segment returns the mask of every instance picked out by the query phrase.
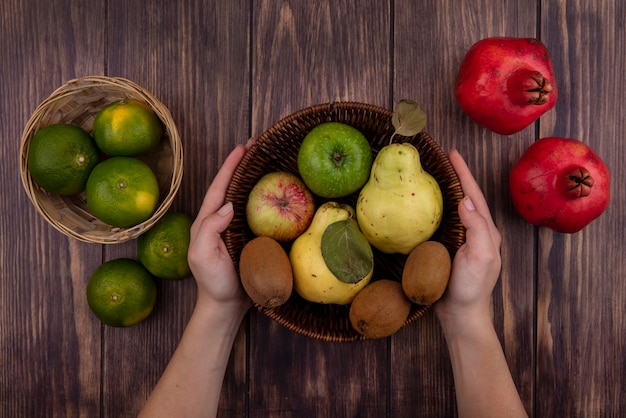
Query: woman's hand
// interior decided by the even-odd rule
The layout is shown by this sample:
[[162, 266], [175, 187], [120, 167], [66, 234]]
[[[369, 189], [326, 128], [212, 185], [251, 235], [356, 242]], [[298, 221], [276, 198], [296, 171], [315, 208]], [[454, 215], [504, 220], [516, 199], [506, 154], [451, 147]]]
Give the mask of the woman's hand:
[[459, 418], [476, 417], [528, 417], [515, 386], [493, 323], [491, 308], [491, 296], [499, 276], [501, 265], [500, 251], [501, 237], [495, 225], [482, 192], [460, 154], [452, 150], [448, 156], [459, 177], [465, 197], [460, 203], [458, 209], [461, 220], [466, 229], [466, 241], [456, 253], [448, 286], [443, 296], [433, 307], [441, 325], [447, 345], [454, 377]]
[[480, 188], [462, 157], [457, 151], [453, 150], [449, 154], [449, 158], [460, 180], [465, 197], [459, 205], [458, 209], [461, 220], [466, 229], [466, 241], [456, 253], [452, 267], [451, 275], [446, 292], [434, 307], [435, 312], [445, 330], [450, 326], [458, 323], [463, 320], [478, 317], [484, 319], [486, 315], [490, 315], [491, 295], [500, 273], [501, 264], [500, 251], [501, 237], [491, 216], [488, 205]]
[[188, 256], [190, 267], [198, 286], [198, 298], [197, 305], [201, 307], [206, 304], [216, 305], [247, 311], [252, 304], [242, 287], [231, 258], [221, 237], [221, 233], [226, 229], [233, 217], [233, 209], [232, 202], [225, 202], [226, 191], [235, 170], [245, 154], [255, 141], [251, 140], [244, 146], [237, 146], [227, 158], [208, 189], [198, 214], [191, 228], [191, 238]]
[[188, 256], [188, 260], [198, 288], [197, 303], [177, 348], [163, 374], [141, 412], [140, 417], [200, 416], [205, 417], [216, 416], [224, 376], [228, 361], [241, 321], [252, 304], [241, 285], [232, 261], [221, 236], [233, 217], [232, 203], [225, 203], [226, 192], [234, 171], [254, 141], [249, 141], [247, 145], [236, 147], [226, 159], [207, 192], [198, 215], [191, 228], [191, 239]]

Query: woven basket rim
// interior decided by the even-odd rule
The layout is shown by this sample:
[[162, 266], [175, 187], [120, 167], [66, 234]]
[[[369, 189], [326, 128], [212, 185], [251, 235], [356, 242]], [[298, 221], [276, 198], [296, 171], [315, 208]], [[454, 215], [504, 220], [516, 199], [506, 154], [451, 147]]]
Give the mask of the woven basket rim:
[[[122, 243], [137, 237], [146, 231], [160, 219], [169, 209], [179, 189], [183, 174], [183, 153], [182, 142], [177, 128], [169, 109], [151, 93], [134, 82], [125, 78], [94, 75], [71, 79], [56, 89], [35, 108], [22, 132], [19, 155], [20, 173], [22, 184], [32, 204], [40, 215], [57, 230], [68, 236], [84, 242], [103, 244], [113, 244]], [[49, 194], [34, 183], [28, 171], [27, 156], [30, 139], [38, 129], [51, 123], [57, 118], [72, 118], [71, 114], [59, 116], [59, 110], [65, 106], [71, 107], [77, 97], [84, 99], [90, 90], [110, 89], [120, 96], [140, 99], [149, 105], [155, 112], [164, 126], [164, 134], [167, 138], [165, 145], [171, 157], [172, 174], [167, 184], [167, 193], [161, 197], [157, 209], [149, 219], [130, 228], [114, 228], [96, 219], [76, 203], [81, 199], [76, 196], [63, 197]], [[79, 223], [83, 225], [97, 225], [90, 231], [91, 226], [79, 229], [67, 225], [70, 223]], [[107, 105], [118, 97], [107, 98], [100, 93], [100, 100]], [[75, 114], [82, 117], [79, 109]]]
[[[285, 154], [275, 155], [277, 153], [295, 152], [307, 126], [326, 121], [340, 121], [353, 124], [366, 120], [369, 129], [377, 132], [374, 139], [368, 138], [373, 148], [389, 138], [393, 131], [390, 120], [393, 112], [379, 106], [359, 102], [348, 101], [321, 103], [304, 108], [282, 118], [262, 133], [236, 169], [228, 189], [226, 199], [235, 203], [235, 217], [223, 235], [229, 253], [236, 266], [243, 243], [253, 237], [245, 222], [244, 215], [236, 215], [246, 212], [241, 205], [246, 196], [246, 192], [261, 175], [277, 168], [258, 168], [263, 164], [282, 164], [279, 168], [297, 173], [291, 161], [283, 161]], [[270, 309], [255, 305], [259, 311], [293, 332], [315, 339], [332, 342], [351, 342], [367, 339], [346, 325], [347, 307], [335, 305], [322, 305], [309, 303], [301, 299], [295, 291], [285, 305]], [[395, 137], [393, 142], [414, 142], [427, 150], [424, 158], [433, 159], [442, 163], [437, 175], [446, 175], [444, 197], [447, 202], [447, 218], [445, 226], [440, 227], [440, 235], [446, 234], [444, 243], [453, 256], [465, 240], [465, 230], [460, 222], [456, 208], [463, 195], [458, 177], [446, 155], [436, 142], [425, 131], [411, 138]], [[404, 326], [414, 322], [428, 311], [432, 306], [412, 305], [412, 310]], [[298, 136], [290, 143], [283, 138], [291, 136]], [[273, 141], [282, 140], [281, 145], [273, 146]], [[393, 267], [397, 268], [396, 264], [391, 263]]]

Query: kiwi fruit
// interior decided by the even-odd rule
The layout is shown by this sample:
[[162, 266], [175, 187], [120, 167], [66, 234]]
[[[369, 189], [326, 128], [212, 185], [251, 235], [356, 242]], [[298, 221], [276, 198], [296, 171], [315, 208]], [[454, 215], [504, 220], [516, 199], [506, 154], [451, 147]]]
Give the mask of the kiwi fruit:
[[349, 317], [352, 327], [360, 334], [370, 339], [387, 337], [399, 330], [405, 323], [410, 313], [411, 303], [403, 292], [400, 282], [387, 279], [380, 279], [368, 285], [356, 295], [351, 304], [349, 311]]
[[292, 293], [293, 287], [293, 273], [287, 253], [275, 239], [264, 236], [258, 236], [245, 244], [241, 252], [239, 266], [241, 282], [245, 291], [256, 305], [266, 308], [274, 308], [283, 304], [288, 300]]
[[414, 249], [409, 254], [405, 262], [402, 275], [402, 287], [405, 294], [413, 303], [421, 305], [430, 305], [440, 299], [447, 287], [451, 271], [451, 258], [449, 253], [445, 246], [439, 242], [430, 240], [423, 242]]

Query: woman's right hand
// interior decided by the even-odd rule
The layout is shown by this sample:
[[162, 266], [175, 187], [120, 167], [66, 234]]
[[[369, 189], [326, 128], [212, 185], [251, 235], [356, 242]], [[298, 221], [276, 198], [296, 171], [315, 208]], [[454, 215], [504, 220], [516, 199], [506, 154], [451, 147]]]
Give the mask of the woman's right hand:
[[238, 165], [255, 141], [251, 140], [244, 146], [237, 146], [226, 159], [207, 191], [198, 214], [191, 228], [191, 237], [188, 256], [189, 264], [198, 286], [198, 296], [197, 307], [202, 307], [206, 305], [228, 307], [234, 307], [236, 311], [245, 312], [253, 304], [242, 287], [234, 265], [221, 235], [229, 224], [233, 217], [233, 209], [232, 202], [225, 202], [227, 188]]

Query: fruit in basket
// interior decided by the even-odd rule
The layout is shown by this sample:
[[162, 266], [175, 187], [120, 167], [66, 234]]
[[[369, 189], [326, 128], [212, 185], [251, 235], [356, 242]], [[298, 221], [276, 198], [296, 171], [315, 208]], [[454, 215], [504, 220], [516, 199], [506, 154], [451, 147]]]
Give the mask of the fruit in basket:
[[451, 257], [446, 247], [438, 241], [430, 240], [419, 245], [408, 255], [403, 269], [401, 282], [404, 293], [413, 303], [421, 305], [428, 305], [432, 304], [441, 298], [447, 287], [451, 271]]
[[159, 200], [159, 188], [156, 176], [148, 165], [137, 158], [117, 156], [109, 158], [99, 163], [92, 171], [87, 181], [85, 192], [88, 208], [96, 218], [110, 225], [117, 227], [129, 227], [134, 226], [150, 218], [156, 210]]
[[92, 126], [92, 134], [97, 145], [104, 153], [110, 156], [135, 156], [155, 150], [160, 142], [163, 130], [160, 119], [147, 104], [137, 100], [125, 99], [110, 103], [97, 113]]
[[296, 175], [286, 172], [279, 171], [266, 174], [255, 184], [249, 194], [246, 206], [246, 218], [248, 225], [254, 234], [258, 236], [267, 236], [275, 239], [280, 242], [291, 241], [301, 234], [309, 225], [315, 212], [315, 203], [312, 195], [304, 183]]
[[355, 330], [367, 338], [382, 338], [392, 335], [404, 325], [410, 313], [411, 303], [406, 297], [399, 282], [387, 279], [382, 279], [373, 282], [363, 289], [353, 300], [349, 310], [349, 319], [352, 326]]
[[[367, 285], [372, 277], [374, 264], [373, 254], [367, 240], [362, 236], [354, 219], [355, 215], [354, 209], [348, 205], [335, 202], [326, 202], [319, 207], [308, 229], [293, 242], [289, 255], [293, 271], [295, 291], [304, 299], [313, 302], [325, 304], [349, 304], [357, 293]], [[331, 268], [341, 275], [335, 274]]]
[[378, 154], [373, 164], [370, 178], [361, 191], [358, 198], [356, 208], [358, 222], [361, 230], [371, 244], [382, 252], [408, 254], [419, 244], [429, 239], [437, 229], [443, 216], [443, 198], [441, 190], [435, 178], [422, 168], [419, 153], [415, 147], [408, 143], [393, 143], [382, 148]]
[[106, 325], [117, 327], [125, 327], [137, 324], [149, 316], [155, 306], [157, 294], [157, 288], [153, 276], [137, 261], [125, 258], [119, 258], [104, 263], [95, 270], [89, 280], [86, 290], [86, 294], [89, 307], [97, 318]]
[[137, 255], [140, 262], [155, 276], [161, 279], [172, 280], [179, 280], [190, 276], [191, 272], [188, 262], [188, 250], [190, 243], [190, 231], [193, 220], [189, 214], [181, 212], [169, 212], [164, 215], [147, 231], [137, 238]]
[[510, 135], [520, 131], [525, 128], [554, 106], [557, 99], [557, 88], [554, 72], [547, 48], [536, 38], [491, 37], [480, 40], [469, 49], [460, 66], [455, 85], [455, 96], [461, 107], [469, 117], [477, 123], [499, 134]]
[[314, 127], [305, 137], [300, 147], [297, 157], [298, 170], [304, 182], [314, 194], [326, 198], [337, 198], [346, 196], [359, 190], [368, 179], [373, 159], [371, 148], [368, 141], [360, 131], [349, 125], [338, 122], [325, 122]]
[[576, 139], [553, 137], [547, 137], [534, 142], [514, 165], [510, 173], [509, 181], [511, 197], [515, 208], [524, 219], [533, 225], [544, 226], [561, 233], [574, 233], [581, 230], [605, 211], [610, 201], [610, 171], [599, 156], [587, 145]]
[[83, 191], [90, 173], [99, 161], [99, 152], [91, 136], [83, 129], [75, 125], [58, 123], [44, 127], [36, 132], [30, 141], [27, 158], [28, 170], [34, 182], [51, 193], [62, 195], [73, 195]]
[[242, 286], [250, 298], [258, 305], [265, 308], [274, 308], [285, 303], [291, 295], [293, 288], [293, 276], [292, 269], [288, 255], [278, 241], [266, 236], [258, 236], [244, 245], [240, 256], [239, 267]]

